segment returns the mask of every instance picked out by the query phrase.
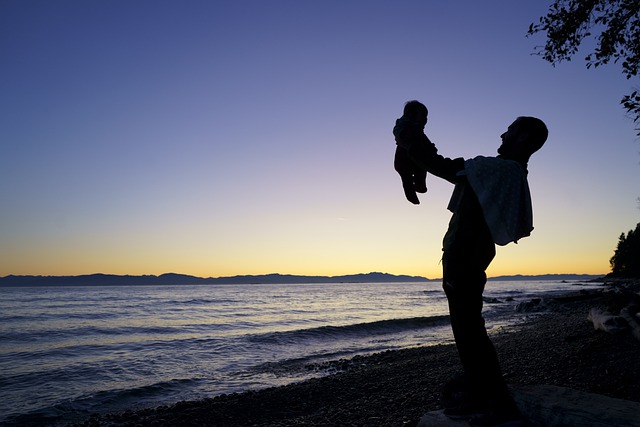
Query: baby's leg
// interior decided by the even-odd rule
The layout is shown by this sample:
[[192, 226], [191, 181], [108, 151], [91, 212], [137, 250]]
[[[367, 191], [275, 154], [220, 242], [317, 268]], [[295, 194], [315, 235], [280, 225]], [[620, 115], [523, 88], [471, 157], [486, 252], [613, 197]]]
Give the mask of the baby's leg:
[[400, 174], [401, 178], [404, 192], [407, 200], [414, 204], [418, 204], [420, 203], [414, 188], [413, 175], [404, 175]]
[[400, 176], [402, 181], [403, 189], [407, 200], [414, 204], [419, 204], [419, 200], [415, 191], [414, 176], [413, 169], [414, 165], [405, 150], [399, 147], [396, 150], [394, 161], [394, 167]]
[[423, 170], [418, 167], [415, 167], [413, 176], [414, 186], [415, 191], [419, 193], [427, 193], [426, 178], [427, 173]]

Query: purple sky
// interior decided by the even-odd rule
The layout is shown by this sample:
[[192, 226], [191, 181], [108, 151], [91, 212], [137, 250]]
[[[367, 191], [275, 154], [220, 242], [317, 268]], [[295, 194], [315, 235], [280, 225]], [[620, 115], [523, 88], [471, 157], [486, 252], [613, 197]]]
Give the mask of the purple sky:
[[624, 79], [618, 65], [587, 71], [582, 56], [554, 68], [531, 52], [545, 39], [525, 37], [529, 24], [546, 12], [549, 2], [477, 1], [157, 1], [4, 1], [0, 3], [0, 138], [3, 154], [0, 158], [0, 274], [157, 274], [172, 272], [208, 276], [272, 273], [339, 275], [372, 271], [440, 277], [441, 240], [451, 213], [445, 210], [452, 186], [433, 177], [419, 207], [405, 201], [392, 161], [395, 145], [390, 131], [406, 100], [419, 99], [430, 108], [426, 132], [445, 156], [495, 155], [500, 135], [518, 115], [537, 115], [549, 125], [550, 141], [529, 163], [535, 228], [531, 237], [501, 249], [488, 274], [606, 273], [619, 235], [640, 222], [640, 147], [631, 122], [618, 102], [638, 82]]

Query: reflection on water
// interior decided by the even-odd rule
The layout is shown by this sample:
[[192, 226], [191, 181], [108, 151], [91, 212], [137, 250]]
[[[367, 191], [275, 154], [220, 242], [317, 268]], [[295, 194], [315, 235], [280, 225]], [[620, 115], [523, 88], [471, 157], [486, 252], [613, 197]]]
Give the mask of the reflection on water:
[[[58, 416], [68, 420], [91, 411], [117, 411], [134, 404], [156, 405], [279, 384], [320, 374], [301, 368], [307, 363], [396, 348], [450, 341], [446, 301], [438, 283], [358, 284], [337, 284], [98, 287], [48, 287], [0, 288], [0, 397], [0, 422], [25, 414], [36, 416], [42, 424]], [[511, 313], [516, 302], [550, 290], [570, 289], [572, 285], [555, 282], [503, 282], [488, 284], [486, 296], [501, 299], [514, 298], [510, 303], [485, 304], [489, 327], [503, 313]]]

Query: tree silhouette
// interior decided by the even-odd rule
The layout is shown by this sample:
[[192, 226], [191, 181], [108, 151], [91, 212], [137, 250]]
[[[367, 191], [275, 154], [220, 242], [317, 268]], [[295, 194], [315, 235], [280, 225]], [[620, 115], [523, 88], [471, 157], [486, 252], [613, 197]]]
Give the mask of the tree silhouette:
[[640, 278], [640, 223], [638, 223], [635, 229], [628, 232], [626, 236], [623, 232], [620, 236], [618, 244], [613, 256], [610, 260], [612, 271], [611, 275], [617, 277], [625, 277]]
[[[596, 47], [585, 58], [587, 68], [600, 66], [610, 62], [621, 63], [623, 73], [627, 79], [637, 76], [640, 66], [640, 0], [555, 0], [545, 16], [540, 17], [538, 24], [532, 23], [529, 28], [528, 37], [540, 32], [547, 33], [546, 45], [536, 47], [535, 53], [555, 66], [564, 60], [569, 61], [577, 52], [582, 42], [595, 32]], [[620, 102], [633, 119], [636, 131], [640, 137], [640, 90], [636, 88], [629, 94], [624, 96]]]

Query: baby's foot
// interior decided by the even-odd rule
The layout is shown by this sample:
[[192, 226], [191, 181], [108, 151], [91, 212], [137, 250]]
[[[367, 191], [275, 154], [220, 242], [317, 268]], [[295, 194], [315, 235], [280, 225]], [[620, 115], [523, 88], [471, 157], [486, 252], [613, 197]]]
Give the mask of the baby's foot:
[[415, 192], [411, 189], [405, 189], [405, 195], [408, 201], [412, 203], [417, 205], [421, 203], [420, 202]]
[[422, 182], [416, 182], [418, 183], [414, 183], [414, 190], [419, 193], [426, 193], [427, 191], [426, 183]]

